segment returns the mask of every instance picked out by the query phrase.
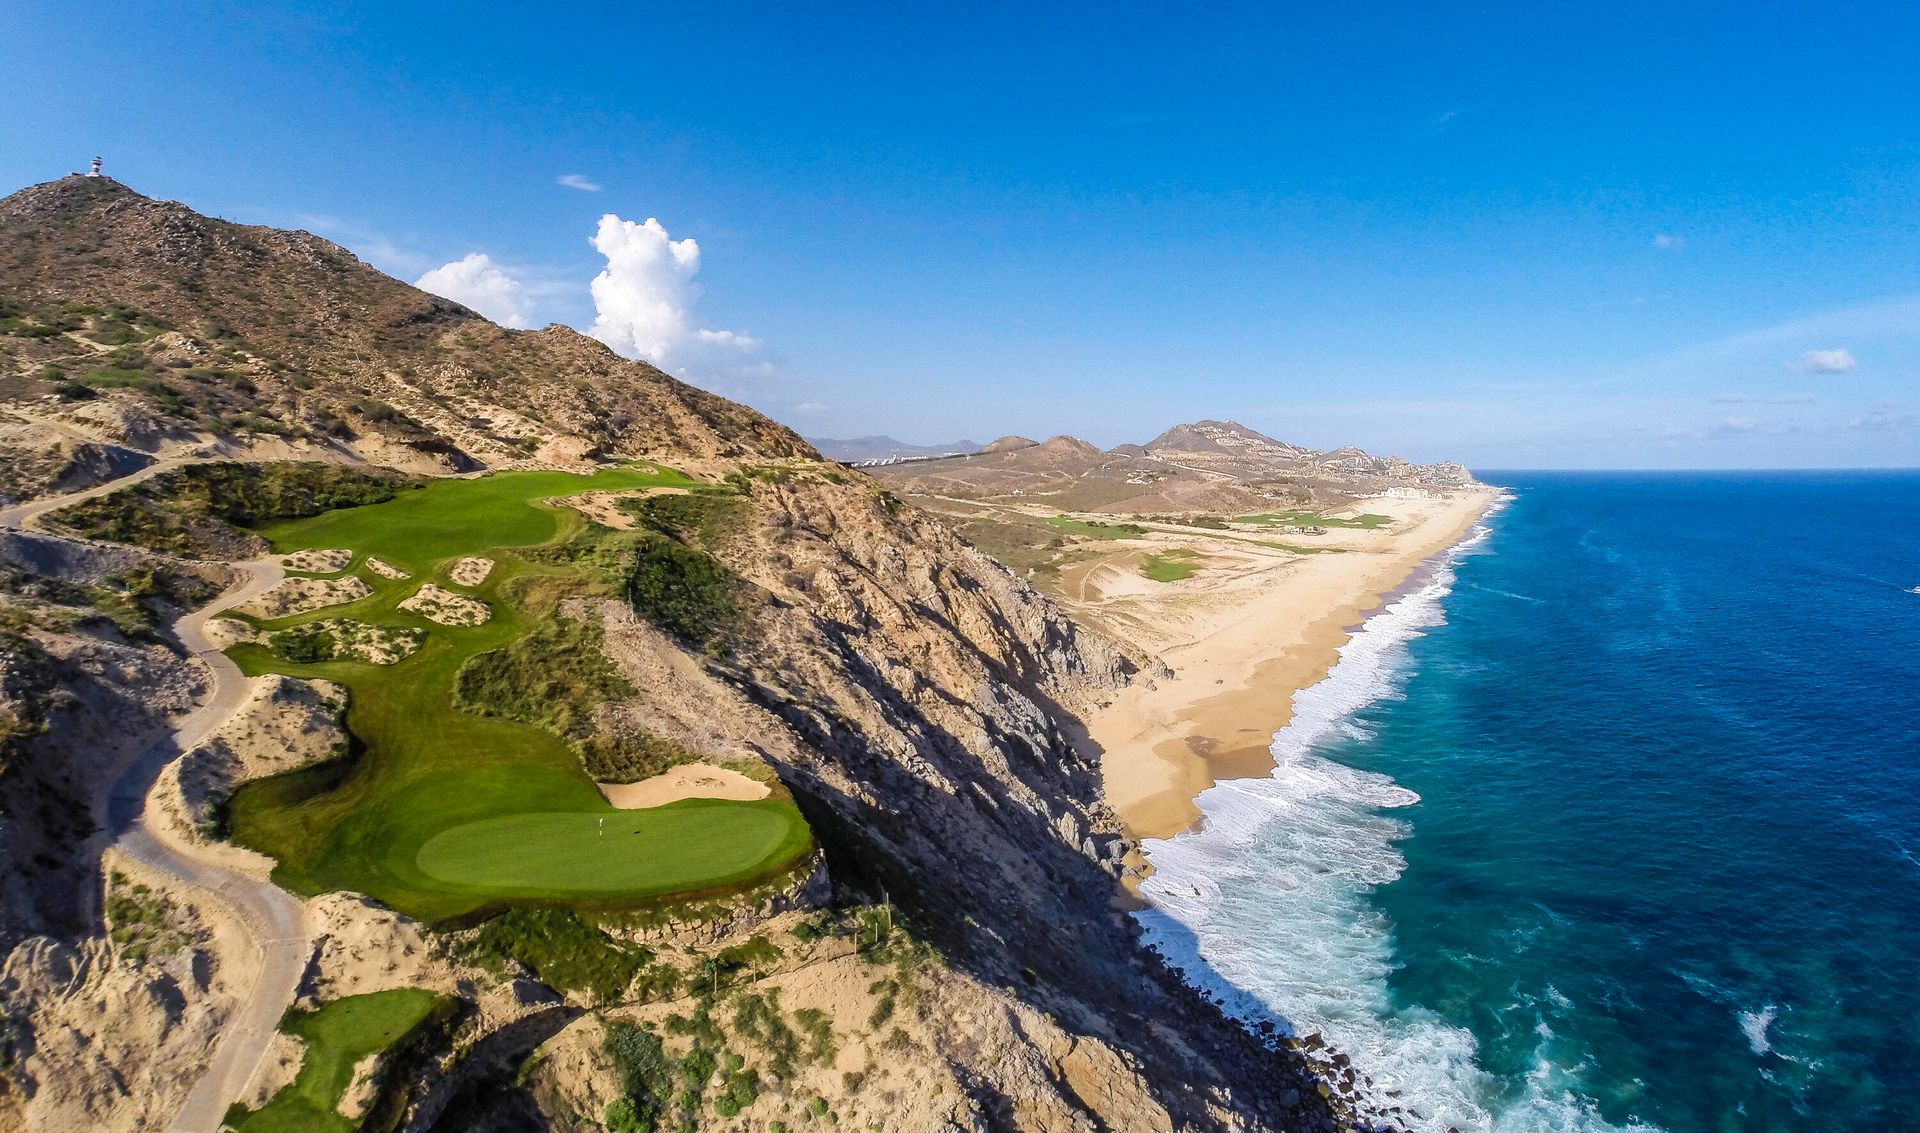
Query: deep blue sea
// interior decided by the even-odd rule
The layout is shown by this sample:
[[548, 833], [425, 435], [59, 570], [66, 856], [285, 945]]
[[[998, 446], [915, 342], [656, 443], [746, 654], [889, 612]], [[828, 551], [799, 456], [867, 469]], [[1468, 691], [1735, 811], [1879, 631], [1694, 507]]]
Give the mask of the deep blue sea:
[[1296, 696], [1294, 722], [1275, 739], [1275, 776], [1220, 784], [1203, 796], [1204, 830], [1151, 844], [1149, 934], [1243, 1008], [1325, 1036], [1373, 1078], [1376, 1103], [1417, 1111], [1424, 1130], [1920, 1130], [1920, 593], [1920, 474], [1482, 474], [1512, 492], [1477, 537], [1438, 563], [1355, 636], [1327, 681]]

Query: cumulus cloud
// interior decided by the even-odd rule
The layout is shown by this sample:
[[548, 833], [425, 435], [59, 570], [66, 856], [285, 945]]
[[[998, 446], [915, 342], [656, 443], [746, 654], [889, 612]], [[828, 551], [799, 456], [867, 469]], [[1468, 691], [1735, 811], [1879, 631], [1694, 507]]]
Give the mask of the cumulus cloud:
[[1856, 360], [1846, 348], [1825, 349], [1804, 352], [1791, 366], [1795, 369], [1810, 373], [1831, 375], [1845, 373], [1855, 368]]
[[1654, 248], [1665, 250], [1676, 250], [1684, 246], [1685, 242], [1683, 237], [1672, 233], [1658, 233], [1652, 239], [1651, 243]]
[[589, 179], [586, 175], [578, 173], [568, 173], [560, 176], [556, 179], [556, 183], [562, 186], [585, 192], [602, 192], [602, 185]]
[[701, 291], [695, 279], [700, 267], [701, 252], [694, 238], [674, 239], [655, 217], [638, 224], [610, 213], [601, 218], [591, 243], [607, 260], [607, 266], [589, 284], [597, 315], [588, 333], [621, 354], [708, 378], [767, 377], [772, 371], [772, 365], [758, 357], [762, 343], [747, 332], [700, 327], [695, 310]]
[[484, 254], [476, 252], [426, 272], [414, 284], [421, 289], [462, 304], [503, 326], [523, 329], [532, 325], [530, 307], [525, 287]]

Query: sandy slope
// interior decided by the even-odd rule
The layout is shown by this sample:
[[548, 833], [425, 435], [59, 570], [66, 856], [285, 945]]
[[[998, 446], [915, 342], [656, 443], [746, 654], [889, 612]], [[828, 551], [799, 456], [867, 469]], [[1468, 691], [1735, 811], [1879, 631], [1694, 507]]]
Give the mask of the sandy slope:
[[[179, 641], [210, 671], [212, 691], [205, 700], [113, 786], [108, 801], [108, 822], [119, 851], [223, 902], [246, 928], [259, 960], [253, 985], [214, 1048], [203, 1074], [169, 1129], [186, 1133], [214, 1133], [230, 1103], [241, 1096], [294, 994], [311, 950], [303, 904], [267, 880], [271, 861], [232, 846], [193, 844], [147, 816], [147, 795], [160, 769], [216, 732], [246, 699], [250, 682], [206, 636], [206, 623], [223, 611], [245, 604], [281, 583], [285, 569], [275, 560], [231, 564], [244, 576], [211, 604], [181, 617], [173, 627]], [[0, 527], [19, 529], [52, 510], [114, 491], [200, 458], [184, 457], [160, 461], [126, 477], [69, 494], [37, 500], [0, 511]]]
[[1210, 567], [1177, 584], [1140, 583], [1136, 572], [1114, 571], [1108, 590], [1095, 565], [1091, 592], [1079, 605], [1109, 628], [1155, 654], [1175, 672], [1171, 679], [1141, 680], [1087, 717], [1089, 739], [1101, 749], [1106, 795], [1133, 835], [1164, 838], [1188, 827], [1200, 816], [1193, 798], [1218, 779], [1264, 775], [1273, 768], [1268, 749], [1272, 736], [1289, 718], [1292, 693], [1324, 676], [1353, 628], [1424, 561], [1458, 540], [1485, 508], [1489, 494], [1461, 492], [1446, 500], [1363, 500], [1366, 510], [1394, 516], [1394, 524], [1375, 531], [1337, 529], [1312, 538], [1315, 546], [1342, 547], [1345, 553], [1297, 557], [1237, 549], [1225, 538], [1204, 543]]

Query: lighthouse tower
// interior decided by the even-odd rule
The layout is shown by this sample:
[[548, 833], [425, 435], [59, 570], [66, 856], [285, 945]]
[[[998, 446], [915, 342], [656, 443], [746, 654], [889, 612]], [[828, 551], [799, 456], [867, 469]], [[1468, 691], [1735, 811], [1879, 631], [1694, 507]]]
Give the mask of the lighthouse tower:
[[92, 159], [89, 172], [84, 176], [93, 177], [101, 177], [102, 157], [96, 156]]

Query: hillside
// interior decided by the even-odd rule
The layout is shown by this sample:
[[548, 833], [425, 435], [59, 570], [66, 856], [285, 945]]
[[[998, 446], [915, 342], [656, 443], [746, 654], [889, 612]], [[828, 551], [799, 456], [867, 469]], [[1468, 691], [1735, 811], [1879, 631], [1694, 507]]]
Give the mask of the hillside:
[[[0, 932], [8, 1039], [0, 1125], [134, 1129], [244, 1101], [243, 1129], [308, 1116], [370, 1128], [736, 1128], [735, 1120], [980, 1129], [1319, 1129], [1351, 1124], [1340, 1067], [1317, 1044], [1249, 1033], [1177, 979], [1114, 909], [1127, 841], [1102, 795], [1096, 752], [1072, 743], [1076, 715], [1134, 678], [1122, 654], [936, 519], [764, 418], [560, 327], [515, 333], [389, 278], [316, 236], [228, 224], [97, 178], [68, 177], [0, 200], [0, 496], [0, 606]], [[682, 794], [659, 811], [610, 807], [611, 789], [688, 773], [743, 779], [758, 795]], [[1045, 459], [1064, 472], [1110, 457], [1061, 438], [987, 459]], [[266, 938], [234, 892], [290, 901], [301, 930]], [[734, 834], [672, 825], [697, 806], [726, 815]], [[218, 876], [229, 902], [181, 880]], [[284, 975], [300, 1012], [268, 995]]]
[[1396, 457], [1377, 457], [1351, 447], [1319, 452], [1273, 439], [1234, 422], [1206, 421], [1174, 426], [1144, 444], [1124, 444], [1105, 451], [1076, 437], [1060, 436], [1040, 444], [996, 445], [971, 455], [886, 466], [875, 474], [905, 493], [989, 501], [1042, 498], [1061, 510], [1115, 514], [1252, 511], [1278, 505], [1336, 504], [1395, 487], [1442, 491], [1472, 485], [1472, 475], [1456, 464], [1417, 465]]

